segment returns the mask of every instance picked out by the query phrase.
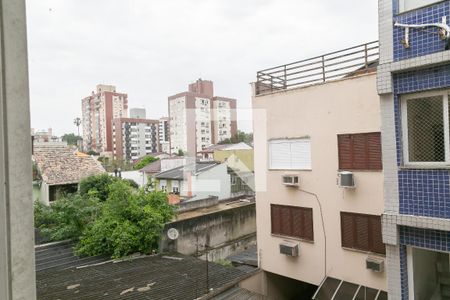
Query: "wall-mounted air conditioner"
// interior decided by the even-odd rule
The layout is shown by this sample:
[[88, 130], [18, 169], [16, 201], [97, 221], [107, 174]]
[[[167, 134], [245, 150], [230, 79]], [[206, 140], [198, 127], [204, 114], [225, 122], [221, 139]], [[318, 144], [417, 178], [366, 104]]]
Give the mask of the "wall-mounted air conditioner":
[[298, 243], [284, 242], [280, 244], [279, 243], [280, 254], [283, 254], [288, 256], [297, 257], [299, 254], [299, 247]]
[[366, 268], [371, 270], [375, 272], [383, 272], [384, 270], [384, 260], [379, 258], [369, 257], [366, 260]]
[[294, 187], [299, 185], [299, 179], [298, 175], [283, 175], [282, 178], [282, 184], [286, 185], [287, 186], [294, 186]]
[[354, 175], [352, 172], [344, 171], [338, 173], [338, 186], [342, 188], [355, 188]]

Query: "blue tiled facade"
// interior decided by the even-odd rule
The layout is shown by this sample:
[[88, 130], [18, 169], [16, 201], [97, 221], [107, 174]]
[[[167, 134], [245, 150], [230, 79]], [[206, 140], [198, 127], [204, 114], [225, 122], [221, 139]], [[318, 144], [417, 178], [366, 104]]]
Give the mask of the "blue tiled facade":
[[[409, 48], [404, 48], [400, 42], [404, 37], [404, 29], [399, 27], [394, 27], [393, 37], [394, 47], [394, 61], [397, 61], [442, 51], [445, 49], [445, 42], [437, 37], [438, 33], [438, 28], [428, 28], [425, 30], [410, 30], [409, 34], [410, 46]], [[409, 12], [404, 13], [396, 16], [394, 20], [400, 23], [409, 24], [439, 23], [442, 21], [442, 17], [447, 16], [447, 24], [449, 21], [450, 2], [445, 1], [440, 3]], [[396, 3], [398, 1], [394, 1], [394, 15], [398, 11]]]
[[[446, 88], [450, 88], [450, 63], [433, 67], [404, 71], [393, 74], [393, 91], [397, 155], [399, 202], [399, 214], [450, 219], [450, 170], [444, 169], [409, 169], [403, 167], [403, 154], [401, 108], [400, 99], [403, 94]], [[408, 300], [408, 277], [406, 247], [413, 246], [438, 251], [450, 251], [450, 232], [403, 226], [399, 226], [399, 250], [402, 299]], [[409, 36], [410, 48], [405, 48], [400, 41], [404, 38], [404, 29], [393, 26], [393, 61], [398, 61], [417, 57], [438, 52], [444, 51], [446, 42], [439, 38], [437, 28], [417, 29], [409, 29]], [[450, 1], [442, 1], [435, 4], [398, 15], [398, 0], [393, 1], [394, 22], [409, 24], [440, 23], [443, 16], [447, 16], [447, 23], [450, 23]]]

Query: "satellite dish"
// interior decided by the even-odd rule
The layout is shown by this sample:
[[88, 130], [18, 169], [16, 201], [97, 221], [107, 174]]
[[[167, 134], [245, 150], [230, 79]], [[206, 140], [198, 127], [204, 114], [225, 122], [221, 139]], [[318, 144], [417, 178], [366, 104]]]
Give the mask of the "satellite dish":
[[179, 236], [179, 234], [178, 230], [174, 228], [170, 228], [167, 232], [167, 234], [168, 238], [172, 240], [176, 240]]

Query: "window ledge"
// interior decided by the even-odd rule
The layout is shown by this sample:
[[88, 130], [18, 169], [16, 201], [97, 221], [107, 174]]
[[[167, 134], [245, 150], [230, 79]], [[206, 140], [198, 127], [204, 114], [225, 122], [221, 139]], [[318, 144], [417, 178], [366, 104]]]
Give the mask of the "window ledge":
[[430, 170], [440, 170], [444, 169], [450, 170], [450, 165], [421, 165], [410, 164], [406, 165], [403, 165], [399, 166], [399, 169], [411, 170], [411, 169]]
[[387, 254], [383, 254], [369, 251], [353, 248], [346, 247], [342, 246], [342, 249], [349, 251], [358, 252], [364, 254], [370, 255], [384, 257], [385, 259], [386, 255]]
[[302, 238], [289, 236], [284, 235], [276, 234], [271, 233], [271, 236], [274, 237], [286, 239], [297, 240], [295, 241], [310, 243], [310, 244], [314, 244], [314, 242], [315, 241]]
[[288, 171], [293, 172], [306, 171], [310, 172], [313, 170], [311, 169], [271, 169], [269, 168], [266, 170], [271, 171]]

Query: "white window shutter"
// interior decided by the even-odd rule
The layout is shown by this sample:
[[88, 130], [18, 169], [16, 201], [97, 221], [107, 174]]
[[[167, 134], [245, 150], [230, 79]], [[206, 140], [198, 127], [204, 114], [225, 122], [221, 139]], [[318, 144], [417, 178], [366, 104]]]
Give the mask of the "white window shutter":
[[291, 169], [290, 154], [290, 143], [285, 140], [278, 140], [276, 141], [271, 141], [269, 144], [269, 165], [270, 169]]
[[297, 140], [292, 140], [291, 143], [291, 168], [294, 169], [311, 169], [311, 154], [310, 139], [301, 139]]

